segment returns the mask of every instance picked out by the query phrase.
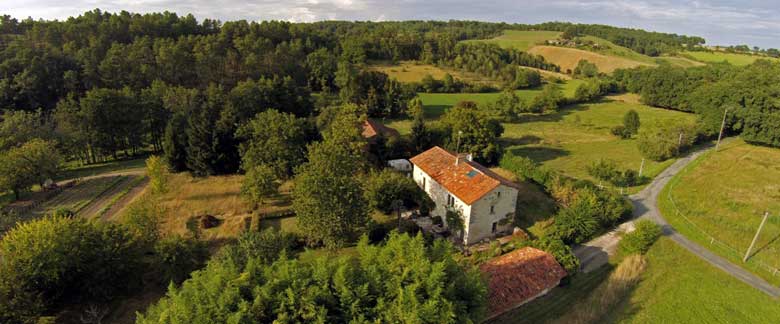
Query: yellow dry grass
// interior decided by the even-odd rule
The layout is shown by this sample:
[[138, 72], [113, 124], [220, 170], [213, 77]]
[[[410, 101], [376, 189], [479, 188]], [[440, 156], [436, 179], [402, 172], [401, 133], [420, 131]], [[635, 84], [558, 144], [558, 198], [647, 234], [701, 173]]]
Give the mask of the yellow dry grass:
[[371, 62], [367, 68], [369, 70], [382, 72], [393, 78], [401, 82], [409, 83], [414, 82], [420, 82], [427, 74], [438, 80], [442, 80], [447, 73], [458, 79], [470, 82], [492, 84], [497, 81], [485, 77], [475, 73], [471, 73], [450, 69], [438, 67], [433, 65], [425, 64], [415, 61], [402, 61], [397, 64], [386, 62]]
[[617, 69], [624, 68], [630, 68], [643, 65], [649, 66], [653, 65], [620, 57], [603, 55], [588, 51], [571, 48], [548, 46], [535, 46], [529, 50], [529, 53], [543, 56], [548, 61], [560, 66], [562, 71], [574, 70], [580, 60], [587, 60], [597, 66], [600, 72], [610, 73]]
[[601, 318], [608, 314], [613, 307], [622, 301], [626, 296], [637, 284], [640, 280], [642, 274], [647, 267], [647, 263], [644, 257], [640, 255], [632, 255], [623, 260], [605, 282], [600, 285], [588, 298], [576, 304], [563, 316], [557, 319], [554, 323], [578, 324], [595, 323], [599, 323]]

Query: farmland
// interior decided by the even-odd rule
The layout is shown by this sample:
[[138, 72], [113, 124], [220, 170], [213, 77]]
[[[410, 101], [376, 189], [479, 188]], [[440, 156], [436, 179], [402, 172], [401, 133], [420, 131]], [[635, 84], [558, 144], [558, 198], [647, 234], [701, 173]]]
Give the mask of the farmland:
[[690, 253], [667, 238], [661, 238], [650, 250], [647, 255], [649, 263], [642, 280], [632, 293], [630, 298], [608, 316], [603, 322], [630, 323], [774, 323], [780, 316], [780, 309], [776, 300], [734, 278]]
[[596, 65], [600, 72], [610, 73], [617, 69], [624, 68], [631, 68], [644, 65], [654, 65], [650, 63], [645, 63], [621, 57], [613, 56], [609, 56], [580, 49], [552, 46], [537, 46], [528, 51], [530, 53], [540, 55], [544, 57], [548, 61], [560, 66], [562, 71], [567, 71], [574, 70], [580, 60], [586, 60]]
[[[611, 134], [609, 129], [622, 123], [622, 117], [630, 109], [637, 111], [643, 124], [683, 119], [694, 120], [694, 115], [651, 107], [637, 103], [635, 96], [624, 95], [609, 98], [600, 102], [566, 107], [557, 112], [541, 115], [527, 115], [518, 123], [504, 123], [505, 130], [502, 139], [507, 153], [528, 157], [546, 167], [560, 171], [569, 176], [587, 179], [592, 179], [587, 172], [587, 167], [592, 163], [602, 158], [614, 160], [619, 167], [638, 170], [642, 159], [636, 145], [636, 139], [622, 140]], [[472, 100], [480, 103], [489, 102], [494, 94], [419, 94], [425, 106], [426, 116], [429, 120], [437, 120], [449, 107], [462, 100]], [[642, 175], [652, 178], [674, 161], [657, 162], [646, 160]], [[397, 127], [401, 133], [408, 133], [411, 122], [406, 120], [389, 123], [391, 127]], [[527, 92], [520, 97], [528, 98], [532, 94]], [[566, 85], [571, 88], [571, 82]]]
[[545, 41], [558, 39], [561, 33], [552, 31], [527, 31], [507, 30], [501, 35], [492, 39], [480, 40], [470, 40], [464, 42], [483, 42], [496, 44], [504, 48], [512, 48], [544, 56], [546, 60], [560, 66], [562, 71], [573, 70], [581, 59], [587, 60], [595, 64], [601, 72], [609, 73], [620, 68], [628, 68], [645, 65], [654, 66], [663, 63], [668, 63], [676, 66], [685, 67], [699, 66], [703, 63], [682, 57], [665, 56], [659, 57], [652, 57], [638, 53], [625, 47], [617, 45], [607, 40], [592, 36], [580, 36], [581, 41], [590, 42], [598, 46], [589, 46], [581, 48], [575, 48], [544, 45]]
[[[669, 184], [660, 198], [660, 206], [665, 218], [679, 231], [687, 237], [695, 241], [775, 284], [780, 283], [780, 277], [772, 276], [771, 272], [759, 266], [759, 262], [774, 268], [780, 268], [780, 214], [780, 189], [777, 182], [780, 177], [780, 150], [748, 144], [740, 140], [735, 140], [724, 145], [719, 151], [706, 154], [690, 165]], [[744, 263], [740, 260], [750, 244], [765, 211], [772, 213], [756, 243], [753, 254], [748, 263]], [[711, 244], [712, 238], [724, 244]]]
[[369, 70], [378, 71], [387, 74], [390, 78], [394, 78], [401, 82], [420, 82], [427, 74], [440, 81], [448, 73], [457, 79], [468, 82], [491, 84], [495, 83], [495, 80], [490, 79], [475, 73], [470, 73], [436, 66], [413, 61], [402, 61], [397, 64], [393, 64], [388, 62], [372, 62], [368, 67]]
[[551, 31], [529, 31], [507, 30], [503, 32], [503, 34], [494, 38], [485, 40], [470, 40], [465, 42], [483, 42], [496, 44], [504, 48], [513, 48], [522, 51], [527, 51], [537, 45], [544, 44], [545, 41], [558, 38], [561, 34], [561, 32]]
[[780, 60], [764, 56], [744, 54], [720, 52], [687, 51], [682, 53], [682, 54], [695, 60], [707, 63], [718, 63], [727, 62], [733, 65], [740, 66], [748, 65], [759, 59], [767, 59], [775, 61], [780, 61]]

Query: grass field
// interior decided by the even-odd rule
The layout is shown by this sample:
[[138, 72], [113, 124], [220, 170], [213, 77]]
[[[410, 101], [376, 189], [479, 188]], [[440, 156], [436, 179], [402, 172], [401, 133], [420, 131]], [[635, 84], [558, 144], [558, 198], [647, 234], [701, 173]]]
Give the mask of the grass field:
[[769, 59], [778, 62], [780, 60], [764, 56], [753, 55], [732, 53], [720, 52], [687, 51], [682, 53], [683, 55], [688, 56], [695, 60], [707, 63], [718, 63], [727, 62], [733, 65], [740, 66], [748, 65], [759, 59]]
[[397, 64], [393, 64], [389, 62], [372, 62], [368, 65], [368, 69], [385, 73], [390, 77], [396, 79], [401, 82], [420, 82], [426, 75], [430, 75], [435, 79], [442, 80], [447, 73], [460, 80], [475, 83], [482, 83], [492, 85], [497, 84], [496, 80], [490, 79], [475, 73], [471, 73], [457, 70], [439, 67], [414, 61], [402, 61]]
[[624, 68], [630, 68], [645, 65], [655, 65], [652, 63], [641, 62], [626, 58], [617, 56], [610, 56], [580, 49], [552, 46], [537, 46], [529, 50], [529, 53], [541, 55], [548, 61], [553, 63], [561, 67], [561, 71], [573, 71], [580, 60], [586, 60], [596, 65], [600, 72], [610, 73], [617, 69]]
[[[682, 234], [764, 278], [776, 284], [780, 284], [780, 277], [761, 267], [759, 261], [773, 268], [780, 268], [780, 176], [780, 149], [750, 145], [741, 140], [734, 140], [722, 146], [719, 152], [710, 152], [696, 160], [670, 182], [659, 199], [661, 210], [665, 218]], [[749, 246], [766, 210], [772, 213], [756, 243], [752, 256], [747, 264], [740, 260]], [[725, 244], [710, 244], [712, 238]]]
[[649, 263], [642, 280], [628, 299], [601, 322], [632, 323], [776, 323], [780, 315], [780, 302], [747, 285], [703, 261], [666, 238], [661, 238], [650, 250], [647, 255]]
[[[244, 175], [214, 176], [203, 178], [195, 178], [186, 173], [172, 174], [167, 185], [171, 189], [166, 193], [161, 195], [158, 199], [162, 212], [163, 232], [167, 234], [187, 234], [193, 229], [199, 216], [210, 215], [222, 220], [219, 226], [201, 231], [205, 240], [216, 240], [232, 238], [245, 229], [253, 213], [265, 213], [289, 210], [291, 205], [290, 198], [291, 183], [282, 184], [280, 195], [264, 204], [256, 207], [244, 200], [240, 193], [241, 182]], [[145, 199], [139, 199], [136, 203], [144, 203]], [[122, 217], [121, 213], [118, 218]]]
[[[502, 137], [508, 153], [529, 157], [545, 166], [562, 172], [573, 177], [591, 179], [587, 172], [587, 168], [591, 163], [603, 158], [613, 159], [620, 167], [638, 170], [641, 163], [641, 158], [634, 139], [622, 140], [609, 133], [612, 127], [622, 124], [623, 115], [630, 109], [636, 110], [643, 124], [683, 119], [694, 120], [694, 115], [674, 111], [655, 108], [639, 104], [634, 96], [614, 96], [598, 103], [571, 106], [554, 113], [542, 115], [527, 115], [518, 123], [504, 123], [505, 131]], [[495, 94], [419, 94], [426, 108], [426, 118], [434, 122], [452, 105], [461, 100], [473, 100], [481, 103], [490, 101]], [[656, 162], [646, 160], [643, 175], [652, 178], [674, 161]], [[397, 128], [403, 134], [408, 134], [411, 122], [407, 120], [391, 122], [389, 126]], [[572, 82], [566, 85], [571, 87]], [[531, 95], [525, 92], [526, 97]]]
[[496, 44], [504, 48], [513, 48], [522, 51], [527, 51], [537, 45], [544, 44], [545, 41], [557, 39], [561, 34], [561, 32], [551, 31], [529, 31], [505, 30], [502, 35], [491, 39], [483, 40], [468, 40], [464, 42], [483, 42]]

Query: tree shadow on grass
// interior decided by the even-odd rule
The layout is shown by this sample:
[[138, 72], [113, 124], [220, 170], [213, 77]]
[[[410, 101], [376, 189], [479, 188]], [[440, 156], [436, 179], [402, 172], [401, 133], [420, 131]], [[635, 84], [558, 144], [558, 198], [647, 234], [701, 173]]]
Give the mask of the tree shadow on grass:
[[539, 144], [542, 140], [542, 138], [534, 135], [525, 135], [519, 138], [502, 138], [500, 139], [505, 145], [510, 146], [519, 146], [535, 144]]
[[448, 109], [452, 107], [451, 105], [425, 105], [424, 108], [424, 117], [427, 119], [437, 119], [441, 118]]
[[507, 152], [515, 156], [519, 156], [526, 157], [538, 163], [551, 160], [557, 159], [557, 158], [570, 155], [570, 151], [564, 149], [548, 147], [538, 146], [532, 147], [513, 147], [508, 149]]
[[[519, 123], [534, 122], [557, 122], [562, 121], [564, 117], [575, 112], [588, 110], [589, 108], [584, 104], [573, 104], [562, 107], [560, 107], [558, 111], [549, 113], [541, 114], [524, 114], [519, 117]], [[595, 103], [602, 102], [600, 101]]]
[[749, 257], [752, 257], [758, 254], [762, 251], [766, 249], [771, 245], [777, 241], [780, 240], [780, 234], [777, 235], [766, 243], [757, 249], [752, 253], [751, 253]]

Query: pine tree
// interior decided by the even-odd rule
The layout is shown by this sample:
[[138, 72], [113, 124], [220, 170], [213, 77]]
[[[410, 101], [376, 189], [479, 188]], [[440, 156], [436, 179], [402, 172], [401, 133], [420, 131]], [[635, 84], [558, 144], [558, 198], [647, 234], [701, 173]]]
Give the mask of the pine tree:
[[164, 154], [164, 159], [172, 171], [177, 172], [181, 172], [187, 170], [186, 158], [187, 160], [187, 147], [188, 143], [187, 130], [188, 121], [186, 116], [182, 114], [174, 114], [165, 129], [163, 146]]
[[414, 118], [411, 130], [411, 143], [416, 153], [422, 152], [429, 147], [431, 143], [430, 134], [425, 124], [423, 111], [421, 102], [419, 98], [415, 98], [410, 104], [410, 110], [414, 112]]

